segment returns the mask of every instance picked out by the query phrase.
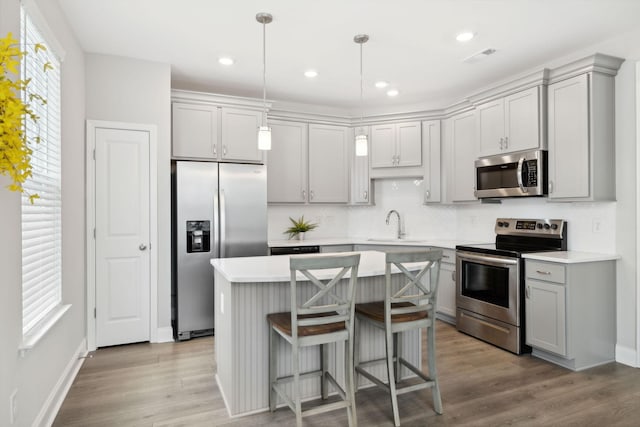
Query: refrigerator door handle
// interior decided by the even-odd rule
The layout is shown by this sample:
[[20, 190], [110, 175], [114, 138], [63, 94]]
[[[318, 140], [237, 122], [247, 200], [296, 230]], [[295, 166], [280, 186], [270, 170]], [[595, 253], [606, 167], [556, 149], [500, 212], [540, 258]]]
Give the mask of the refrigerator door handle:
[[220, 224], [219, 219], [219, 197], [216, 191], [213, 198], [213, 227], [212, 238], [213, 242], [212, 247], [212, 258], [219, 258], [219, 224]]
[[219, 189], [219, 200], [220, 206], [219, 211], [220, 219], [219, 223], [220, 241], [220, 258], [226, 258], [226, 211], [225, 194], [223, 189]]

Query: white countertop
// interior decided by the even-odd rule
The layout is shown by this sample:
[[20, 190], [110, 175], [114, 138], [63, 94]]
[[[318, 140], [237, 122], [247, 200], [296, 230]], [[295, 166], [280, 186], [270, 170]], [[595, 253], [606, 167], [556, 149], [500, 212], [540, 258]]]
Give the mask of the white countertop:
[[553, 251], [549, 252], [544, 252], [523, 254], [523, 258], [527, 259], [560, 263], [569, 264], [617, 260], [621, 258], [619, 255], [613, 254], [606, 254], [585, 252], [573, 251]]
[[312, 239], [306, 239], [302, 241], [296, 239], [270, 240], [268, 243], [269, 247], [315, 246], [350, 245], [356, 244], [361, 245], [378, 245], [401, 246], [422, 246], [435, 247], [447, 249], [455, 249], [456, 245], [476, 243], [486, 243], [484, 242], [475, 242], [456, 240], [421, 239], [417, 238], [396, 239], [383, 237], [379, 238], [354, 237], [352, 238], [334, 238]]
[[[209, 263], [230, 282], [239, 283], [272, 282], [290, 281], [289, 255], [281, 255], [279, 256], [266, 256], [231, 258], [212, 259]], [[365, 277], [385, 275], [385, 253], [376, 251], [364, 251], [362, 252], [346, 252], [341, 254], [360, 253], [361, 257], [358, 272], [358, 277]], [[315, 275], [320, 279], [325, 279], [334, 277], [338, 269], [331, 269]], [[311, 254], [307, 255], [295, 255], [299, 257], [319, 257], [326, 256], [330, 254]], [[300, 274], [298, 280], [309, 280]], [[419, 267], [420, 263], [416, 263], [415, 270]]]

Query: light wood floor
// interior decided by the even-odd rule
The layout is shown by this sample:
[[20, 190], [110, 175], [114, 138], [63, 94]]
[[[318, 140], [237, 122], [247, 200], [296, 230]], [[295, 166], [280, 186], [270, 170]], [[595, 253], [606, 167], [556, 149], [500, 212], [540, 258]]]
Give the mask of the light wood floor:
[[[430, 390], [424, 390], [400, 396], [399, 402], [402, 426], [499, 426], [504, 425], [527, 426], [640, 426], [640, 370], [613, 363], [578, 373], [572, 372], [527, 355], [516, 356], [458, 332], [450, 325], [438, 321], [437, 332], [437, 357], [444, 410], [444, 415], [436, 415], [433, 410]], [[213, 354], [214, 338], [208, 337], [179, 343], [129, 345], [97, 350], [83, 365], [56, 419], [54, 426], [149, 426], [287, 426], [296, 424], [293, 413], [286, 408], [242, 418], [229, 419], [214, 377], [216, 368]], [[392, 426], [391, 408], [386, 393], [372, 387], [357, 393], [357, 413], [360, 426]], [[346, 410], [341, 410], [304, 419], [305, 427], [347, 425]]]

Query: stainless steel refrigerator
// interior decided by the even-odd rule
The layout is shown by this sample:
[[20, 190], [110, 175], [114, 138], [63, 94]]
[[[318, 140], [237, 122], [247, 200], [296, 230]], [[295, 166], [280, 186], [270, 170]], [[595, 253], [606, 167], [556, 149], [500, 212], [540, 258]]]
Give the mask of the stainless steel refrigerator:
[[172, 215], [173, 219], [172, 296], [172, 317], [175, 337], [180, 341], [197, 336], [212, 334], [214, 329], [214, 273], [209, 259], [218, 258], [267, 255], [267, 198], [266, 167], [262, 165], [183, 161], [176, 161], [172, 168]]

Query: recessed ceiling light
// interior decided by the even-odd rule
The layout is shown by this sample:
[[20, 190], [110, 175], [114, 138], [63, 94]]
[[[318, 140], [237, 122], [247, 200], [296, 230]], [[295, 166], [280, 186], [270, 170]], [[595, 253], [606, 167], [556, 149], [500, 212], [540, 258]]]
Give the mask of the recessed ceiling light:
[[456, 36], [456, 40], [460, 42], [465, 42], [469, 41], [474, 38], [475, 34], [472, 32], [469, 31], [460, 33]]
[[318, 72], [314, 70], [308, 70], [304, 72], [305, 77], [309, 78], [313, 78], [318, 76]]
[[393, 97], [397, 96], [399, 93], [400, 92], [396, 89], [390, 89], [387, 93], [388, 96]]
[[385, 81], [379, 81], [375, 83], [375, 87], [380, 89], [385, 88], [389, 85], [389, 83]]
[[218, 61], [221, 64], [227, 66], [233, 65], [234, 64], [234, 60], [232, 58], [228, 57], [220, 57]]

